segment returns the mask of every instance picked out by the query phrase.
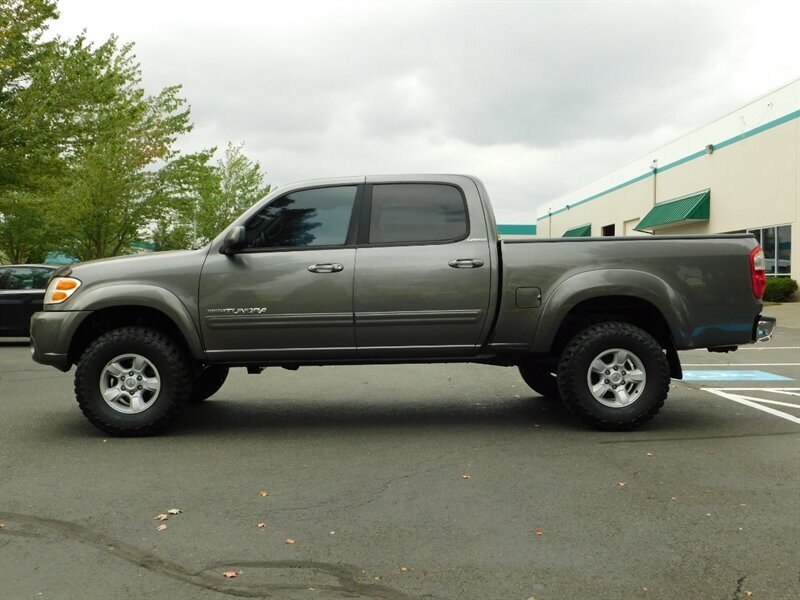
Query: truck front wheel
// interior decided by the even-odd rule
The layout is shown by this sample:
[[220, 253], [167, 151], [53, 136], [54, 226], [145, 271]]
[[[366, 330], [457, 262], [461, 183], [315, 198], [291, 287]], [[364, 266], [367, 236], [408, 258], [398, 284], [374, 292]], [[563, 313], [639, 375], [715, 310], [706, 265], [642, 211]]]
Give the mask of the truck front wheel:
[[591, 326], [578, 333], [567, 345], [561, 356], [558, 367], [558, 382], [563, 402], [572, 413], [587, 425], [601, 430], [625, 430], [634, 428], [653, 417], [663, 405], [669, 390], [669, 368], [666, 356], [658, 342], [644, 330], [624, 322], [607, 322]]
[[99, 336], [86, 349], [78, 362], [75, 377], [75, 394], [80, 408], [89, 421], [104, 432], [119, 436], [136, 436], [153, 434], [165, 428], [187, 402], [191, 389], [191, 371], [188, 359], [180, 347], [171, 339], [159, 331], [145, 327], [132, 326], [111, 330]]

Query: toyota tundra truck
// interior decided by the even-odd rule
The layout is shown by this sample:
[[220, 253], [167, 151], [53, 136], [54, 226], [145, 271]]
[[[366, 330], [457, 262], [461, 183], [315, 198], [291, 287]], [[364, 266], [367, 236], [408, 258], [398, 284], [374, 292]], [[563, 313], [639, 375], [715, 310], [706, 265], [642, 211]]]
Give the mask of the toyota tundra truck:
[[257, 374], [267, 367], [295, 368], [314, 365], [465, 362], [517, 367], [524, 381], [538, 394], [560, 399], [582, 423], [605, 431], [631, 429], [654, 417], [666, 400], [670, 378], [682, 378], [679, 350], [703, 348], [722, 352], [771, 337], [776, 320], [761, 315], [765, 284], [764, 255], [751, 234], [510, 240], [498, 240], [495, 220], [486, 190], [478, 178], [458, 175], [408, 175], [315, 180], [280, 187], [250, 208], [207, 246], [197, 250], [143, 254], [95, 261], [62, 268], [48, 285], [44, 309], [31, 320], [32, 359], [66, 372], [75, 364], [74, 386], [78, 405], [90, 422], [108, 434], [126, 436], [153, 434], [170, 425], [187, 403], [200, 402], [217, 392], [234, 366]]

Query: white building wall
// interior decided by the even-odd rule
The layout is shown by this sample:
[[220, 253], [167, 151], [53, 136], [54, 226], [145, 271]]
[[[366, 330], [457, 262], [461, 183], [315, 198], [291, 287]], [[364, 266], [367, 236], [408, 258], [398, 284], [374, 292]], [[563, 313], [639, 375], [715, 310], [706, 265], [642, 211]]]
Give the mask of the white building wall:
[[[730, 114], [642, 157], [591, 183], [542, 205], [538, 210], [538, 237], [560, 237], [567, 229], [588, 223], [592, 223], [592, 236], [600, 236], [602, 226], [615, 224], [615, 235], [649, 235], [632, 230], [654, 204], [706, 189], [711, 189], [711, 212], [709, 221], [658, 230], [658, 234], [720, 233], [787, 224], [792, 225], [792, 276], [797, 280], [800, 266], [800, 78]], [[711, 154], [705, 149], [710, 143], [716, 146]], [[653, 161], [657, 161], [658, 169], [652, 170]]]

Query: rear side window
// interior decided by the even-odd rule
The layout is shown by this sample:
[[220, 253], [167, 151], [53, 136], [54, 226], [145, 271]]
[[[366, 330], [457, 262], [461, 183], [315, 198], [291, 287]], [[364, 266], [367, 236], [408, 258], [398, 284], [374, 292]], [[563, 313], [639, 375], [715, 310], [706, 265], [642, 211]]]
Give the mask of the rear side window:
[[249, 220], [245, 227], [246, 233], [247, 247], [252, 249], [285, 247], [289, 248], [345, 245], [357, 189], [357, 186], [339, 186], [293, 192], [272, 202]]
[[454, 241], [467, 236], [468, 222], [465, 201], [460, 191], [455, 186], [439, 184], [383, 184], [373, 186], [370, 221], [369, 242], [373, 244], [388, 243], [415, 243]]

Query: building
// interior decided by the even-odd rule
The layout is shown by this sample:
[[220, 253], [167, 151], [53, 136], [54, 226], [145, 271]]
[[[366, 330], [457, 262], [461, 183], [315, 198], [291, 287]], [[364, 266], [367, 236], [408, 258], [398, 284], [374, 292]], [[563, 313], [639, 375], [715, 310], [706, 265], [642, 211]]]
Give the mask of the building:
[[537, 225], [515, 224], [498, 224], [497, 229], [498, 237], [502, 239], [517, 239], [535, 237], [537, 233]]
[[800, 97], [800, 78], [741, 108], [671, 142], [597, 180], [542, 205], [537, 214], [538, 237], [697, 234], [752, 232], [763, 246], [769, 275], [800, 277]]

